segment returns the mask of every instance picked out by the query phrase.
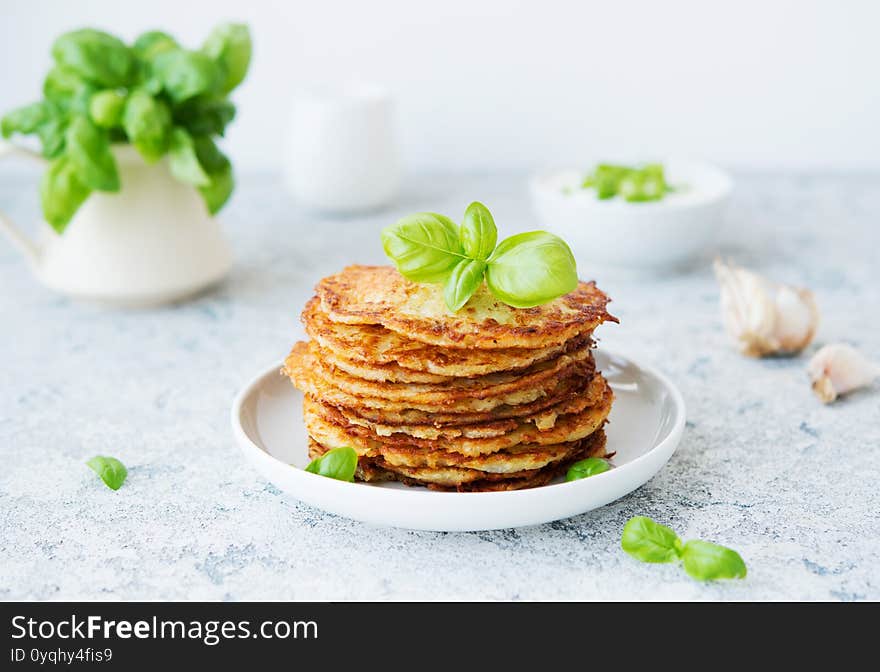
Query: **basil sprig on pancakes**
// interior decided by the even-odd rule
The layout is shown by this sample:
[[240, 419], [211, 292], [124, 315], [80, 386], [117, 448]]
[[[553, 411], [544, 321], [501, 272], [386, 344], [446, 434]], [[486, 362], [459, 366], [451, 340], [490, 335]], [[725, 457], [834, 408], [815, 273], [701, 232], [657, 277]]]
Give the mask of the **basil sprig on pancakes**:
[[414, 282], [443, 283], [445, 304], [453, 312], [460, 310], [485, 281], [492, 294], [505, 303], [516, 308], [528, 308], [547, 303], [576, 289], [578, 282], [576, 264], [570, 248], [560, 237], [545, 231], [534, 231], [511, 236], [497, 244], [497, 229], [491, 214], [484, 204], [473, 202], [467, 207], [460, 227], [444, 215], [425, 212], [410, 215], [383, 229], [381, 236], [385, 254], [394, 261], [400, 273]]

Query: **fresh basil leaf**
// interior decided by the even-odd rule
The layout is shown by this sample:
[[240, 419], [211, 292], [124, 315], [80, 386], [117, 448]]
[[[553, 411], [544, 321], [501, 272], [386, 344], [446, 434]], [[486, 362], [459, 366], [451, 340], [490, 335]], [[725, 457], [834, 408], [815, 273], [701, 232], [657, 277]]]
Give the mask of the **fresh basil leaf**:
[[527, 308], [543, 304], [574, 290], [578, 284], [576, 264], [568, 245], [556, 235], [543, 231], [535, 231], [515, 235], [503, 240], [489, 258], [486, 279], [491, 292], [502, 301], [516, 308]]
[[100, 456], [96, 456], [86, 462], [87, 466], [97, 473], [105, 484], [114, 491], [119, 489], [127, 477], [127, 468], [117, 459], [112, 457]]
[[43, 84], [43, 95], [48, 99], [57, 102], [67, 104], [70, 98], [78, 91], [87, 84], [75, 71], [59, 66], [55, 66], [47, 75]]
[[98, 92], [92, 96], [89, 102], [89, 116], [96, 125], [102, 128], [108, 129], [120, 125], [126, 101], [126, 95], [119, 90], [104, 90]]
[[357, 468], [358, 456], [354, 449], [347, 447], [340, 447], [329, 450], [322, 456], [311, 461], [304, 471], [338, 480], [352, 482]]
[[68, 119], [67, 113], [52, 101], [41, 101], [13, 111], [6, 115], [0, 121], [0, 134], [8, 139], [13, 133], [28, 134], [35, 133], [41, 139], [43, 155], [48, 158], [57, 158], [64, 150]]
[[566, 476], [566, 481], [573, 481], [593, 476], [610, 470], [611, 467], [605, 459], [591, 457], [576, 462], [569, 467]]
[[469, 257], [476, 259], [487, 260], [495, 248], [497, 240], [497, 229], [492, 216], [488, 209], [482, 203], [474, 202], [467, 207], [460, 229], [460, 237], [464, 253]]
[[209, 185], [211, 181], [199, 162], [192, 137], [184, 129], [174, 128], [171, 134], [169, 157], [169, 166], [172, 173], [178, 180], [200, 187]]
[[411, 215], [403, 218], [393, 225], [389, 225], [382, 230], [381, 237], [384, 251], [395, 263], [401, 274], [413, 281], [432, 283], [445, 281], [455, 266], [465, 257], [459, 238], [457, 227], [450, 219], [442, 215], [424, 212]]
[[247, 74], [252, 52], [252, 43], [248, 27], [243, 24], [223, 24], [216, 27], [209, 36], [202, 48], [202, 52], [220, 65], [224, 75], [220, 90], [224, 93], [228, 93], [241, 83]]
[[178, 49], [164, 52], [158, 55], [153, 63], [152, 73], [161, 83], [173, 103], [177, 104], [199, 95], [219, 93], [223, 80], [224, 74], [218, 65], [209, 57], [203, 53]]
[[199, 97], [187, 101], [175, 107], [173, 114], [175, 124], [182, 126], [193, 136], [204, 135], [224, 135], [226, 126], [233, 120], [236, 110], [234, 104], [224, 99], [207, 99]]
[[230, 163], [228, 158], [220, 151], [216, 144], [212, 139], [205, 137], [192, 138], [198, 157], [200, 163], [209, 175], [221, 172]]
[[132, 48], [135, 54], [143, 60], [149, 62], [153, 61], [160, 54], [180, 48], [180, 46], [173, 37], [162, 31], [149, 31], [140, 35], [135, 41]]
[[76, 117], [68, 127], [66, 139], [66, 150], [68, 158], [77, 172], [77, 176], [84, 184], [92, 189], [111, 192], [119, 192], [120, 182], [115, 160], [110, 150], [110, 145], [105, 130], [100, 129], [84, 117]]
[[88, 197], [92, 190], [78, 178], [76, 168], [67, 156], [61, 156], [53, 161], [43, 176], [40, 188], [42, 208], [45, 219], [58, 233], [62, 233], [77, 210]]
[[479, 259], [462, 259], [453, 269], [445, 284], [444, 294], [445, 302], [450, 311], [456, 312], [463, 307], [483, 282], [486, 268], [486, 262]]
[[624, 527], [621, 540], [621, 545], [624, 551], [639, 560], [651, 563], [667, 563], [675, 560], [681, 555], [681, 541], [672, 529], [643, 516], [638, 516], [630, 519]]
[[87, 81], [105, 88], [121, 87], [127, 85], [132, 74], [134, 61], [130, 50], [117, 38], [104, 32], [92, 29], [82, 29], [61, 35], [52, 46], [52, 55], [58, 65], [75, 73]]
[[131, 142], [138, 150], [145, 160], [149, 163], [155, 162], [165, 154], [168, 148], [171, 125], [171, 114], [167, 104], [163, 100], [155, 98], [143, 90], [136, 90], [129, 95], [123, 112], [122, 125]]
[[40, 139], [42, 146], [42, 153], [44, 157], [52, 159], [59, 157], [65, 149], [66, 135], [68, 124], [68, 119], [67, 115], [56, 109], [49, 118], [39, 125], [36, 131], [37, 135]]
[[231, 163], [227, 157], [219, 150], [211, 139], [206, 137], [192, 138], [199, 163], [210, 177], [210, 184], [198, 188], [211, 215], [215, 214], [226, 204], [234, 189], [234, 176]]
[[685, 543], [681, 555], [685, 571], [693, 578], [700, 580], [707, 580], [741, 578], [745, 578], [747, 573], [746, 565], [740, 555], [732, 549], [701, 540], [692, 540]]
[[234, 189], [235, 183], [231, 163], [227, 162], [224, 168], [216, 172], [210, 174], [210, 184], [198, 187], [200, 193], [210, 214], [213, 215], [220, 211], [229, 199]]
[[51, 115], [51, 110], [46, 102], [40, 101], [14, 110], [4, 115], [0, 121], [0, 133], [5, 139], [16, 133], [27, 135], [35, 132], [39, 126], [47, 121]]

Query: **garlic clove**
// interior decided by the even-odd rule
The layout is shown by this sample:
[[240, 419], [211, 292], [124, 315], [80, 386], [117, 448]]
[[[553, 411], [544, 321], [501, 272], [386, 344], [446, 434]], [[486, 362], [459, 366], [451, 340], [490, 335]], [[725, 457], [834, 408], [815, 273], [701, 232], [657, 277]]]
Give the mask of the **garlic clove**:
[[777, 354], [790, 354], [798, 352], [808, 345], [814, 336], [819, 320], [819, 314], [813, 295], [809, 290], [775, 283], [751, 271], [717, 259], [714, 264], [715, 273], [721, 288], [721, 306], [725, 329], [732, 337], [743, 354], [755, 357]]
[[841, 343], [825, 345], [813, 355], [808, 364], [807, 369], [815, 393], [823, 403], [831, 403], [839, 396], [856, 389], [870, 385], [880, 374], [880, 366], [872, 362], [850, 345]]
[[799, 289], [781, 285], [777, 290], [775, 300], [777, 313], [776, 328], [776, 334], [780, 348], [786, 352], [798, 352], [804, 349], [812, 340], [818, 327], [819, 317], [818, 309], [812, 292], [806, 289]]

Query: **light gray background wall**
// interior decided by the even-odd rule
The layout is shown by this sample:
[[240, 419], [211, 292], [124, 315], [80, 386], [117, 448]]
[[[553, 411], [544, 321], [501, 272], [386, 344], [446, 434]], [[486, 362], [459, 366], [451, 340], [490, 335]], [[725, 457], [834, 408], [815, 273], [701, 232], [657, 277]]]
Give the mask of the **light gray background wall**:
[[386, 84], [398, 97], [400, 137], [409, 169], [446, 171], [527, 170], [534, 167], [585, 163], [590, 157], [696, 155], [736, 168], [849, 171], [880, 168], [880, 137], [876, 128], [880, 113], [880, 3], [852, 0], [845, 2], [740, 0], [736, 2], [664, 1], [497, 1], [451, 0], [424, 2], [405, 0], [268, 2], [164, 0], [137, 1], [2, 0], [0, 31], [0, 110], [34, 99], [49, 59], [51, 38], [65, 30], [86, 25], [106, 28], [130, 39], [145, 28], [162, 27], [197, 45], [216, 20], [235, 18], [251, 23], [257, 45], [251, 77], [237, 94], [241, 114], [226, 143], [240, 169], [277, 169], [284, 156], [280, 148], [291, 91], [309, 83], [367, 79]]

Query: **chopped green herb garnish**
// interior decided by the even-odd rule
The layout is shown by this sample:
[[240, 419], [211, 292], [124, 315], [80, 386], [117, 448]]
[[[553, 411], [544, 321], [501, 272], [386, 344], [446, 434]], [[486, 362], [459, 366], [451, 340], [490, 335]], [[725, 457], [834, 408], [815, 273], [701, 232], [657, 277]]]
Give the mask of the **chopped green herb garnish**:
[[609, 164], [599, 164], [592, 173], [588, 174], [584, 179], [581, 186], [585, 189], [595, 189], [598, 199], [604, 200], [619, 196], [629, 202], [644, 202], [660, 200], [674, 189], [666, 182], [663, 165], [654, 163], [638, 167], [633, 167]]

